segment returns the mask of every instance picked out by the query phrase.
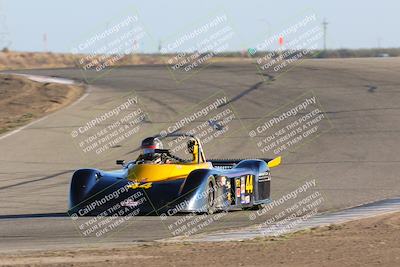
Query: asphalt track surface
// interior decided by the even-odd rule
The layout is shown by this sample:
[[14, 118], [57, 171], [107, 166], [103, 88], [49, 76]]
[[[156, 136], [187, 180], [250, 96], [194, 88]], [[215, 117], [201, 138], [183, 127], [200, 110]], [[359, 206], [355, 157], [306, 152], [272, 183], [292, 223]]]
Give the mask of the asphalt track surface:
[[[276, 199], [297, 188], [306, 182], [315, 179], [318, 184], [311, 190], [320, 192], [324, 200], [318, 212], [337, 210], [377, 200], [400, 196], [400, 61], [397, 57], [368, 59], [306, 60], [285, 73], [259, 73], [253, 64], [246, 63], [212, 64], [182, 83], [177, 83], [172, 77], [166, 66], [133, 66], [116, 68], [101, 77], [96, 77], [96, 72], [85, 74], [92, 78], [85, 95], [80, 101], [41, 120], [14, 134], [0, 140], [0, 251], [27, 248], [40, 248], [92, 244], [112, 244], [141, 241], [150, 241], [173, 236], [167, 226], [179, 220], [182, 216], [169, 217], [165, 222], [157, 216], [142, 216], [134, 217], [107, 238], [83, 238], [72, 220], [66, 214], [69, 185], [72, 172], [80, 167], [115, 168], [115, 159], [134, 159], [138, 153], [134, 152], [144, 134], [155, 133], [178, 118], [182, 112], [222, 89], [245, 129], [250, 129], [259, 119], [312, 90], [333, 127], [294, 151], [285, 153], [283, 165], [273, 170], [272, 198]], [[98, 157], [84, 155], [69, 133], [98, 114], [108, 110], [134, 91], [149, 114], [142, 132]], [[222, 146], [211, 145], [206, 147], [207, 157], [221, 157], [264, 156], [245, 130], [238, 130], [228, 136]], [[264, 221], [283, 210], [284, 204], [253, 221], [249, 220], [249, 211], [232, 212], [199, 231], [204, 232], [242, 227]], [[49, 70], [23, 70], [22, 73], [63, 77], [83, 81], [81, 70], [76, 69]]]

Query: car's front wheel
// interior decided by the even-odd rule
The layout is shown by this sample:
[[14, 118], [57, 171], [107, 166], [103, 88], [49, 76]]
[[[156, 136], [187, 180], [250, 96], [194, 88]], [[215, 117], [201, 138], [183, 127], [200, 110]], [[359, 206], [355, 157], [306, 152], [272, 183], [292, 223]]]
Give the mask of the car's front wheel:
[[215, 178], [214, 176], [210, 176], [208, 179], [207, 184], [207, 208], [206, 210], [207, 214], [212, 214], [216, 211], [217, 197], [217, 188]]

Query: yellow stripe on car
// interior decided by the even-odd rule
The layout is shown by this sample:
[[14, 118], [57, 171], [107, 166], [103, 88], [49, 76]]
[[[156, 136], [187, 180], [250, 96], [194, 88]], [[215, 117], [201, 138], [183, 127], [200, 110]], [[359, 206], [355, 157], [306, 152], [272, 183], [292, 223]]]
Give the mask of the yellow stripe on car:
[[198, 164], [197, 163], [177, 164], [140, 164], [136, 165], [129, 171], [128, 178], [130, 181], [139, 182], [156, 182], [161, 181], [181, 179], [187, 177], [193, 170], [200, 169], [212, 169], [212, 164], [208, 162]]

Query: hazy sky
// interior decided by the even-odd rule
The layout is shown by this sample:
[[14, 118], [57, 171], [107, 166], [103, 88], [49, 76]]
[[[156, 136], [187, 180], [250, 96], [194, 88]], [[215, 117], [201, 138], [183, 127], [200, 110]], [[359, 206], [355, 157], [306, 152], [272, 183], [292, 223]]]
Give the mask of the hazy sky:
[[141, 21], [154, 41], [143, 41], [141, 52], [155, 52], [158, 48], [158, 42], [176, 34], [184, 29], [189, 29], [195, 21], [204, 20], [209, 14], [217, 9], [222, 9], [229, 17], [230, 21], [234, 25], [238, 36], [232, 47], [236, 50], [242, 50], [253, 46], [263, 36], [268, 32], [276, 30], [301, 11], [310, 8], [319, 16], [320, 24], [325, 17], [329, 23], [328, 28], [328, 48], [351, 48], [386, 47], [400, 47], [400, 1], [392, 0], [385, 1], [359, 0], [334, 0], [329, 1], [317, 0], [313, 1], [301, 0], [258, 1], [210, 0], [187, 1], [181, 0], [168, 1], [104, 0], [70, 0], [66, 1], [44, 0], [1, 0], [0, 5], [0, 23], [1, 41], [0, 46], [11, 43], [10, 48], [14, 50], [25, 51], [44, 51], [43, 33], [47, 33], [48, 50], [58, 52], [70, 52], [76, 40], [96, 29], [102, 29], [107, 26], [111, 18], [117, 18], [126, 11], [128, 6], [133, 6], [138, 10]]

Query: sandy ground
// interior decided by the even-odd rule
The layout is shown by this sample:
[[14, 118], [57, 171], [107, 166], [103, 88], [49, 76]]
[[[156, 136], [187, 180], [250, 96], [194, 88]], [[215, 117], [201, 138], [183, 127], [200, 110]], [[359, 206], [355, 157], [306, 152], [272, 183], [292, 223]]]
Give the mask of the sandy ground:
[[66, 106], [76, 100], [82, 94], [83, 90], [82, 86], [70, 85], [65, 85], [53, 83], [39, 83], [20, 76], [10, 75], [2, 74], [4, 75], [0, 75], [0, 134], [9, 130], [27, 123], [34, 119], [35, 119]]
[[335, 225], [309, 230], [274, 238], [266, 238], [249, 241], [237, 242], [205, 243], [148, 243], [141, 245], [131, 245], [123, 247], [105, 248], [86, 248], [62, 250], [22, 251], [0, 254], [0, 265], [25, 265], [29, 266], [40, 265], [75, 266], [186, 266], [227, 266], [282, 266], [400, 266], [400, 212], [351, 222], [340, 225]]

